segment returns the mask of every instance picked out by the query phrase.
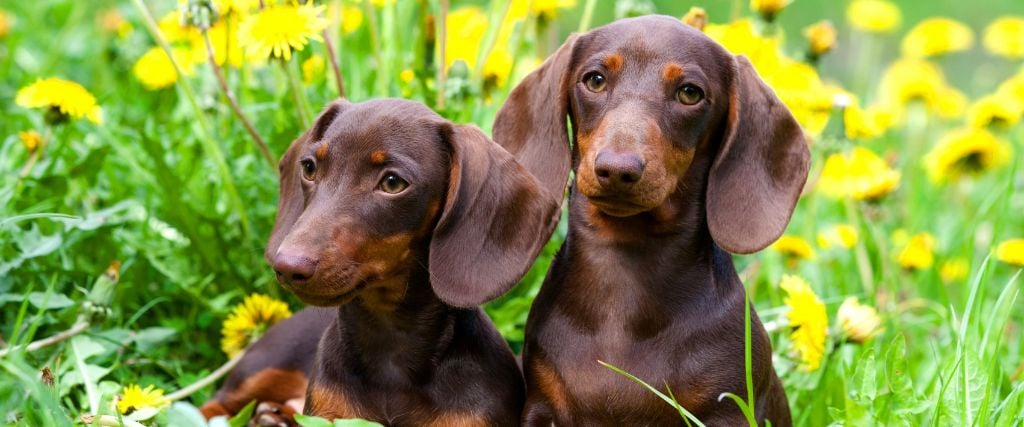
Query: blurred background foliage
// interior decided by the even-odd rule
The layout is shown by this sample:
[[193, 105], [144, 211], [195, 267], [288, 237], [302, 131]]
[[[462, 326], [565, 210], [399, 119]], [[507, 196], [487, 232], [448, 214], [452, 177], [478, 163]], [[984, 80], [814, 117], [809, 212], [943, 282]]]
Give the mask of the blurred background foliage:
[[[1019, 264], [993, 252], [999, 243], [1024, 236], [1024, 177], [1019, 170], [1024, 132], [1020, 124], [992, 131], [1007, 150], [995, 167], [976, 167], [968, 177], [951, 176], [944, 182], [930, 180], [922, 159], [968, 120], [968, 106], [941, 118], [916, 102], [901, 106], [868, 137], [849, 140], [844, 105], [883, 106], [882, 78], [901, 55], [901, 38], [920, 21], [937, 16], [954, 17], [972, 30], [971, 48], [929, 59], [971, 105], [1022, 72], [1020, 57], [1000, 57], [981, 47], [982, 32], [996, 17], [1024, 15], [1019, 0], [895, 1], [903, 17], [892, 32], [872, 33], [852, 28], [846, 19], [851, 1], [795, 0], [766, 24], [747, 1], [515, 1], [453, 1], [449, 8], [445, 83], [439, 83], [436, 23], [442, 13], [440, 1], [327, 1], [318, 12], [336, 51], [347, 97], [354, 101], [387, 96], [420, 100], [455, 121], [474, 123], [488, 132], [495, 113], [510, 89], [572, 33], [636, 14], [659, 13], [680, 17], [698, 5], [713, 25], [750, 19], [756, 40], [777, 40], [781, 58], [811, 70], [824, 84], [793, 92], [775, 85], [787, 103], [826, 99], [821, 129], [812, 132], [814, 164], [810, 185], [782, 242], [757, 255], [736, 258], [758, 312], [771, 331], [778, 368], [799, 425], [850, 424], [1021, 425], [1024, 399], [1020, 304], [1017, 300]], [[227, 360], [221, 348], [222, 323], [247, 294], [259, 293], [302, 306], [279, 288], [261, 255], [276, 212], [277, 174], [226, 99], [196, 30], [182, 29], [175, 1], [145, 1], [186, 77], [175, 74], [136, 2], [41, 0], [0, 3], [0, 316], [0, 345], [11, 351], [0, 359], [0, 415], [7, 424], [65, 424], [85, 413], [113, 414], [110, 404], [131, 384], [153, 385], [168, 392], [191, 384]], [[325, 43], [313, 40], [288, 61], [233, 57], [217, 61], [239, 106], [273, 156], [280, 155], [322, 106], [339, 95]], [[564, 222], [521, 285], [486, 308], [513, 348], [519, 350], [527, 311], [566, 228]], [[80, 83], [102, 109], [102, 120], [79, 119], [19, 105], [23, 89], [48, 76]], [[867, 175], [903, 174], [870, 197], [825, 194], [816, 184], [834, 155], [851, 155], [854, 146], [873, 150], [867, 160], [855, 159], [837, 169], [865, 168]], [[816, 61], [808, 60], [804, 28], [827, 19], [837, 30], [834, 45]], [[76, 327], [86, 325], [75, 338], [28, 353], [17, 347]], [[246, 17], [238, 13], [210, 29], [211, 39], [226, 43]], [[159, 422], [188, 422], [188, 408], [174, 407]], [[754, 63], [770, 83], [783, 83], [790, 72], [769, 79], [764, 63]], [[213, 393], [208, 386], [190, 398], [197, 405]], [[41, 381], [44, 368], [55, 386]], [[864, 306], [843, 303], [852, 296]], [[801, 335], [816, 327], [822, 334]]]

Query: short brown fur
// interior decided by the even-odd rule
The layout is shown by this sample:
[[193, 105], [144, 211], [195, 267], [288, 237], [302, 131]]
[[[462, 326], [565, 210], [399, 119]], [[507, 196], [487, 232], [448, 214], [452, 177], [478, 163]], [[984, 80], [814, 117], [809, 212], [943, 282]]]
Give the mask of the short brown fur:
[[[619, 425], [679, 425], [679, 412], [640, 386], [595, 362], [600, 358], [663, 390], [668, 387], [681, 403], [707, 425], [745, 425], [747, 421], [734, 403], [717, 399], [723, 392], [746, 395], [744, 360], [745, 292], [727, 251], [746, 254], [764, 248], [783, 233], [808, 172], [810, 152], [798, 124], [745, 58], [733, 56], [707, 36], [671, 17], [648, 16], [621, 20], [570, 39], [511, 92], [494, 125], [495, 140], [509, 149], [554, 194], [562, 194], [570, 167], [576, 172], [569, 194], [569, 232], [528, 315], [523, 357], [528, 393], [522, 421], [528, 426]], [[754, 410], [758, 423], [784, 427], [792, 424], [786, 397], [772, 366], [770, 341], [756, 314], [751, 312]], [[614, 53], [630, 66], [612, 71], [605, 59]], [[586, 83], [597, 73], [611, 73], [600, 86]]]
[[[282, 285], [306, 303], [326, 308], [308, 308], [269, 330], [240, 363], [247, 368], [232, 375], [222, 395], [240, 395], [235, 401], [263, 397], [236, 386], [284, 363], [301, 366], [310, 377], [305, 397], [305, 413], [329, 418], [358, 417], [392, 425], [518, 425], [524, 398], [524, 382], [510, 349], [479, 305], [504, 293], [524, 275], [558, 223], [558, 204], [511, 155], [474, 127], [453, 125], [420, 104], [401, 100], [377, 100], [355, 105], [341, 100], [327, 107], [310, 130], [292, 144], [280, 162], [281, 181], [278, 214], [265, 254]], [[304, 397], [302, 393], [261, 404], [254, 419], [269, 422], [283, 418], [281, 402]], [[319, 147], [331, 145], [323, 157]]]

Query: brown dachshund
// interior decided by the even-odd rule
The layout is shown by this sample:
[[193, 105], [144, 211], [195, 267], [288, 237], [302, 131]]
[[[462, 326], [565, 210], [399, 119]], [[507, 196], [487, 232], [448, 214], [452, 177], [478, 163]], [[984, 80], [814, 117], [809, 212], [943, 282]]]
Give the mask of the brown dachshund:
[[[262, 347], [290, 355], [255, 354], [264, 373], [282, 367], [269, 362], [309, 356], [316, 347], [309, 338], [324, 330], [311, 365], [303, 413], [329, 418], [364, 418], [389, 425], [486, 426], [519, 424], [525, 393], [523, 379], [510, 348], [478, 305], [504, 293], [524, 275], [557, 225], [559, 204], [514, 158], [475, 127], [453, 125], [421, 104], [400, 100], [379, 100], [356, 104], [334, 102], [320, 115], [313, 127], [291, 145], [281, 161], [280, 205], [266, 255], [283, 286], [309, 305], [337, 308], [334, 316], [323, 315], [322, 310], [299, 312], [287, 333], [268, 334], [265, 340], [281, 338]], [[274, 400], [255, 395], [233, 401], [268, 400], [278, 407], [297, 396], [275, 396]], [[269, 377], [271, 389], [291, 382]]]
[[[497, 116], [493, 135], [554, 194], [564, 191], [570, 164], [576, 175], [569, 196], [569, 232], [528, 315], [523, 358], [528, 394], [523, 417], [526, 425], [677, 425], [683, 422], [675, 409], [630, 380], [596, 363], [599, 359], [628, 371], [658, 389], [668, 386], [682, 405], [710, 426], [731, 426], [747, 424], [737, 405], [719, 396], [727, 391], [745, 397], [744, 350], [745, 292], [728, 253], [751, 253], [770, 245], [785, 229], [809, 170], [809, 150], [801, 129], [788, 110], [758, 76], [746, 58], [734, 56], [700, 32], [671, 17], [649, 16], [622, 20], [569, 39], [553, 56], [515, 88]], [[782, 426], [791, 424], [786, 396], [772, 366], [770, 340], [755, 313], [752, 317], [753, 404], [758, 422]], [[567, 116], [573, 126], [571, 147], [567, 131]]]

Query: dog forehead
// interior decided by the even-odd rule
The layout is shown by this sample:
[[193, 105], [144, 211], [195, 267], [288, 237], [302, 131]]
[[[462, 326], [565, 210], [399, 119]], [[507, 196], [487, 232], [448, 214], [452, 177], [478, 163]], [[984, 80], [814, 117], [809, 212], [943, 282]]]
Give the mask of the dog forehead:
[[631, 63], [651, 67], [661, 67], [668, 63], [672, 62], [709, 69], [710, 73], [723, 71], [731, 65], [732, 56], [716, 42], [699, 30], [689, 26], [672, 17], [660, 15], [649, 15], [640, 17], [623, 19], [595, 29], [581, 37], [574, 57], [576, 64], [582, 64], [596, 56], [621, 55], [627, 64]]
[[329, 146], [329, 151], [344, 158], [352, 155], [381, 152], [411, 156], [430, 156], [430, 152], [437, 152], [437, 141], [440, 136], [440, 129], [443, 119], [431, 110], [421, 104], [403, 100], [387, 99], [365, 102], [352, 105], [336, 117], [325, 132], [321, 142]]

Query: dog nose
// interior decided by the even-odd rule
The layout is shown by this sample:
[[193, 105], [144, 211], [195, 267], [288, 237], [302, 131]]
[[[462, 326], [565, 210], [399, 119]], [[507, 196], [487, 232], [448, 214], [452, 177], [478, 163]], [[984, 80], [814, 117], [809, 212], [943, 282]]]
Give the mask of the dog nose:
[[645, 164], [641, 158], [635, 154], [629, 153], [624, 154], [607, 151], [601, 151], [597, 156], [595, 160], [595, 173], [601, 186], [621, 189], [631, 187], [640, 180], [644, 170]]
[[316, 271], [318, 260], [313, 259], [303, 256], [299, 256], [288, 254], [278, 254], [274, 260], [273, 267], [279, 281], [294, 285], [302, 284], [308, 281]]

